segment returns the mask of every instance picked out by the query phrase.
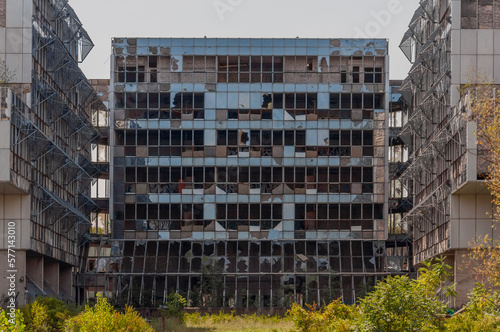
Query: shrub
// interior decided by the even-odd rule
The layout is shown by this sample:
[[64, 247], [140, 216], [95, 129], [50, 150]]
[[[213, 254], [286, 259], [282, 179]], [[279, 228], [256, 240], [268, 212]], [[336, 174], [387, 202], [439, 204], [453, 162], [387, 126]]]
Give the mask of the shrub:
[[6, 311], [2, 309], [0, 309], [0, 331], [5, 332], [21, 332], [25, 331], [25, 326], [23, 318], [23, 315], [20, 310], [16, 310], [15, 325], [12, 325], [9, 321], [10, 317], [8, 316]]
[[348, 306], [338, 300], [331, 303], [323, 309], [318, 309], [316, 305], [307, 305], [304, 309], [295, 303], [287, 314], [293, 321], [298, 331], [363, 331], [378, 332], [445, 331], [445, 325], [444, 318], [447, 310], [446, 303], [441, 302], [440, 297], [445, 296], [455, 295], [453, 287], [448, 281], [450, 267], [444, 263], [444, 259], [440, 258], [433, 262], [427, 261], [423, 262], [424, 267], [420, 269], [420, 276], [415, 280], [405, 276], [387, 277], [383, 282], [379, 282], [372, 291], [359, 301], [359, 305]]
[[21, 307], [26, 326], [26, 330], [29, 331], [43, 332], [60, 331], [63, 327], [65, 320], [76, 315], [78, 312], [78, 308], [74, 306], [68, 306], [62, 301], [58, 299], [50, 297], [38, 297], [36, 300], [29, 304]]
[[446, 322], [446, 331], [454, 332], [469, 331], [496, 331], [500, 330], [500, 294], [496, 291], [489, 293], [482, 284], [477, 284], [469, 296], [469, 302], [462, 312], [456, 314]]
[[83, 312], [78, 315], [67, 320], [64, 326], [64, 331], [70, 332], [113, 332], [117, 331], [138, 332], [152, 332], [154, 331], [150, 325], [132, 308], [127, 306], [124, 313], [120, 313], [113, 309], [113, 308], [102, 295], [99, 294], [97, 298], [97, 302], [94, 307], [86, 306]]
[[235, 312], [233, 311], [230, 312], [232, 313], [225, 313], [221, 311], [220, 310], [218, 314], [211, 315], [212, 322], [216, 324], [224, 323], [228, 323], [235, 319]]
[[50, 326], [48, 311], [48, 308], [37, 300], [36, 300], [29, 305], [25, 315], [26, 319], [27, 331], [40, 332], [49, 332], [53, 330]]
[[168, 308], [161, 313], [166, 317], [174, 318], [180, 322], [178, 323], [184, 323], [184, 314], [183, 310], [187, 303], [187, 300], [181, 295], [172, 291], [167, 297], [166, 306]]
[[435, 263], [424, 262], [424, 268], [420, 269], [421, 275], [415, 280], [405, 276], [387, 277], [384, 282], [379, 282], [373, 291], [360, 301], [360, 317], [357, 323], [359, 328], [363, 331], [385, 332], [414, 331], [444, 331], [444, 319], [447, 307], [440, 299], [440, 295], [454, 295], [453, 287], [447, 284], [450, 266], [444, 264], [444, 259], [436, 259]]
[[358, 309], [354, 306], [349, 306], [344, 304], [339, 300], [337, 300], [332, 302], [323, 309], [318, 309], [316, 304], [310, 305], [306, 304], [306, 308], [302, 308], [298, 304], [294, 303], [291, 308], [287, 313], [294, 323], [297, 329], [302, 332], [329, 331], [351, 331], [354, 326], [354, 321], [358, 314]]

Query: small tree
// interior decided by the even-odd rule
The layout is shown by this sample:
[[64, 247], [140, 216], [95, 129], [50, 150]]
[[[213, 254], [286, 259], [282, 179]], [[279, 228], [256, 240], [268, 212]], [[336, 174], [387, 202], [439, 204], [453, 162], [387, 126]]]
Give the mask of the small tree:
[[25, 312], [26, 314], [27, 331], [42, 332], [48, 332], [52, 331], [51, 325], [49, 319], [48, 308], [37, 300], [36, 300], [30, 304]]
[[470, 84], [465, 85], [461, 90], [462, 98], [467, 106], [467, 120], [474, 122], [476, 127], [475, 131], [477, 138], [477, 153], [479, 161], [488, 164], [488, 167], [482, 170], [486, 172], [485, 177], [486, 183], [491, 193], [494, 206], [493, 216], [496, 220], [500, 220], [500, 116], [500, 93], [493, 84], [489, 82], [483, 77], [479, 76], [474, 78], [469, 78]]
[[187, 300], [181, 295], [175, 292], [171, 292], [167, 297], [166, 302], [166, 311], [164, 311], [165, 316], [177, 319], [180, 323], [184, 323], [184, 314], [183, 309], [187, 304]]
[[[477, 153], [478, 163], [487, 164], [478, 166], [480, 172], [483, 172], [486, 184], [492, 196], [493, 210], [491, 214], [492, 219], [497, 223], [500, 219], [500, 91], [484, 77], [469, 75], [470, 84], [465, 85], [461, 90], [462, 98], [466, 102], [467, 112], [467, 120], [475, 123], [475, 131], [477, 142]], [[480, 306], [478, 298], [482, 296], [487, 303], [493, 304], [500, 308], [500, 302], [493, 299], [498, 298], [497, 290], [500, 286], [500, 240], [487, 235], [476, 239], [471, 248], [469, 255], [476, 264], [472, 270], [479, 278], [483, 285], [478, 285], [471, 295], [469, 306], [475, 310], [487, 307]], [[468, 308], [468, 314], [472, 310]]]
[[98, 294], [97, 298], [97, 302], [94, 307], [86, 306], [83, 312], [78, 315], [67, 320], [64, 327], [64, 331], [69, 332], [113, 332], [117, 331], [138, 332], [154, 332], [153, 328], [131, 307], [127, 306], [124, 313], [120, 313], [113, 309], [113, 308], [101, 294]]
[[223, 267], [220, 266], [212, 259], [205, 261], [202, 267], [201, 283], [202, 299], [202, 303], [207, 306], [212, 307], [223, 307], [224, 278], [223, 273]]
[[446, 313], [447, 305], [440, 300], [441, 295], [454, 295], [453, 286], [449, 284], [447, 280], [450, 275], [448, 271], [451, 267], [445, 264], [443, 259], [436, 259], [434, 265], [429, 262], [424, 262], [424, 267], [420, 269], [420, 276], [415, 280], [405, 276], [387, 277], [384, 281], [377, 284], [374, 291], [370, 293], [364, 298], [360, 300], [360, 316], [358, 324], [361, 331], [387, 332], [414, 331], [444, 331], [443, 319]]

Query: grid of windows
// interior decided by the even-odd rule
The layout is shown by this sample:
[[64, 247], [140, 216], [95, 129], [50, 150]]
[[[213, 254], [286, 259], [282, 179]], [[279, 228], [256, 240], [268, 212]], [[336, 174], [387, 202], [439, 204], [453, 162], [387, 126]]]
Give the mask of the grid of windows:
[[[212, 305], [244, 307], [276, 307], [289, 306], [296, 297], [310, 304], [321, 299], [332, 300], [341, 297], [347, 302], [354, 302], [354, 294], [383, 277], [377, 273], [378, 266], [384, 265], [384, 258], [378, 245], [370, 241], [220, 241], [170, 241], [166, 242], [125, 240], [120, 243], [123, 249], [123, 263], [112, 271], [120, 274], [119, 282], [130, 285], [131, 290], [124, 295], [131, 301], [137, 300], [141, 291], [152, 295], [155, 302], [164, 298], [164, 289], [189, 289], [185, 294], [194, 305], [203, 305], [203, 301], [199, 296], [200, 292], [213, 300]], [[230, 273], [222, 275], [219, 283], [224, 286], [224, 294], [215, 294], [209, 289], [199, 289], [203, 263], [206, 257], [212, 257], [216, 267], [225, 266]], [[111, 249], [102, 247], [99, 253], [92, 251], [87, 270], [92, 271], [107, 272], [99, 262], [99, 257], [109, 256]], [[141, 275], [143, 271], [157, 271], [154, 275]], [[303, 257], [305, 261], [295, 262], [295, 256]]]
[[268, 167], [264, 166], [254, 167], [153, 167], [140, 166], [136, 167], [128, 166], [123, 169], [115, 171], [115, 181], [125, 181], [126, 187], [126, 193], [140, 193], [142, 183], [147, 184], [146, 193], [181, 193], [186, 190], [199, 189], [204, 189], [203, 194], [208, 193], [216, 187], [228, 194], [233, 193], [248, 194], [249, 184], [251, 189], [258, 189], [258, 193], [265, 193], [277, 195], [281, 195], [285, 192], [291, 192], [302, 193], [305, 188], [311, 193], [349, 193], [364, 194], [373, 193], [374, 180], [373, 167]]
[[[128, 301], [134, 298], [133, 288], [149, 289], [157, 296], [175, 284], [175, 289], [207, 306], [214, 295], [203, 294], [203, 261], [222, 274], [227, 298], [215, 301], [220, 305], [245, 306], [256, 303], [260, 306], [280, 306], [285, 298], [302, 302], [306, 296], [318, 301], [327, 298], [326, 289], [335, 289], [349, 301], [367, 280], [366, 274], [383, 275], [385, 270], [385, 249], [380, 241], [385, 238], [385, 160], [386, 74], [385, 67], [386, 41], [362, 42], [367, 52], [364, 56], [345, 55], [352, 51], [353, 40], [317, 40], [317, 46], [309, 46], [306, 40], [283, 40], [283, 45], [265, 46], [270, 40], [249, 40], [247, 47], [244, 40], [190, 40], [162, 39], [115, 39], [114, 48], [129, 54], [115, 53], [114, 111], [113, 202], [113, 234], [123, 255], [117, 289], [129, 285]], [[155, 263], [160, 280], [128, 275], [150, 271]], [[256, 274], [270, 272], [277, 274], [268, 280]], [[305, 43], [304, 47], [284, 45]], [[329, 276], [339, 272], [338, 280]], [[255, 299], [260, 291], [263, 300]]]
[[[130, 55], [123, 58], [116, 58], [115, 81], [120, 83], [145, 82], [153, 83], [160, 82], [174, 83], [187, 82], [202, 83], [206, 82], [221, 83], [329, 83], [372, 84], [383, 84], [385, 77], [385, 56], [321, 56], [243, 55], [196, 56], [183, 55], [181, 61], [178, 57], [167, 55]], [[181, 75], [176, 75], [177, 71]]]

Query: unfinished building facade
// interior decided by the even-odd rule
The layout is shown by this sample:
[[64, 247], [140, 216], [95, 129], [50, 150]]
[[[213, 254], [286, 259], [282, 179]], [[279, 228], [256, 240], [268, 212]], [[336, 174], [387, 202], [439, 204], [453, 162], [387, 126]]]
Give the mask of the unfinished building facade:
[[78, 301], [94, 301], [98, 292], [107, 298], [111, 298], [113, 294], [113, 277], [105, 273], [109, 272], [111, 243], [110, 239], [111, 229], [109, 214], [109, 195], [110, 191], [109, 170], [109, 159], [110, 155], [109, 150], [109, 131], [110, 127], [109, 118], [109, 109], [107, 108], [109, 101], [108, 91], [110, 82], [109, 79], [93, 79], [89, 80], [100, 98], [106, 107], [98, 111], [93, 113], [92, 123], [99, 133], [99, 140], [95, 141], [91, 144], [91, 159], [94, 164], [99, 170], [98, 176], [93, 183], [91, 187], [91, 198], [95, 201], [97, 208], [90, 215], [91, 226], [89, 231], [91, 240], [85, 244], [82, 249], [84, 259], [80, 262], [79, 271], [77, 278], [77, 287], [83, 291], [79, 294]]
[[403, 81], [390, 80], [390, 94], [388, 126], [389, 127], [388, 142], [388, 147], [389, 177], [387, 183], [389, 187], [388, 213], [387, 220], [389, 238], [386, 244], [386, 249], [388, 257], [388, 270], [395, 266], [399, 270], [414, 272], [412, 257], [412, 246], [410, 230], [405, 217], [407, 213], [412, 207], [412, 199], [406, 185], [403, 185], [401, 177], [402, 172], [406, 169], [409, 157], [408, 148], [404, 143], [399, 136], [402, 128], [407, 121], [407, 105], [399, 89]]
[[[169, 291], [177, 291], [186, 296], [193, 306], [270, 307], [285, 306], [293, 301], [315, 303], [342, 297], [345, 302], [352, 302], [372, 284], [388, 273], [386, 246], [389, 231], [386, 226], [388, 194], [387, 121], [389, 102], [387, 40], [311, 39], [181, 39], [115, 38], [112, 43], [110, 166], [111, 195], [110, 210], [112, 233], [108, 249], [91, 259], [104, 263], [101, 273], [114, 281], [106, 284], [116, 301], [146, 306], [162, 304]], [[393, 271], [400, 273], [403, 265], [394, 260]]]
[[5, 37], [0, 40], [0, 56], [9, 70], [2, 81], [7, 82], [10, 89], [1, 88], [0, 129], [0, 222], [3, 237], [0, 241], [1, 264], [0, 294], [3, 304], [7, 304], [10, 282], [5, 277], [15, 273], [15, 299], [19, 306], [38, 295], [56, 296], [74, 302], [77, 292], [73, 281], [82, 257], [82, 245], [88, 240], [89, 214], [97, 207], [90, 197], [90, 186], [99, 170], [90, 162], [90, 143], [98, 135], [90, 121], [92, 113], [105, 107], [78, 66], [92, 48], [92, 43], [73, 10], [65, 0], [0, 0], [0, 34]]
[[496, 238], [499, 234], [490, 217], [492, 212], [491, 197], [484, 184], [484, 175], [487, 171], [478, 154], [473, 122], [466, 120], [467, 104], [461, 96], [460, 88], [465, 84], [471, 83], [470, 79], [483, 75], [496, 84], [500, 83], [500, 1], [486, 0], [423, 0], [412, 20], [400, 46], [413, 65], [400, 90], [408, 105], [406, 116], [407, 122], [398, 136], [409, 148], [410, 160], [400, 179], [413, 200], [413, 207], [403, 219], [413, 230], [414, 263], [418, 264], [429, 258], [444, 255], [454, 268], [454, 279], [459, 294], [454, 303], [457, 307], [466, 302], [468, 293], [475, 281], [470, 270], [464, 269], [466, 250], [476, 237], [486, 235]]

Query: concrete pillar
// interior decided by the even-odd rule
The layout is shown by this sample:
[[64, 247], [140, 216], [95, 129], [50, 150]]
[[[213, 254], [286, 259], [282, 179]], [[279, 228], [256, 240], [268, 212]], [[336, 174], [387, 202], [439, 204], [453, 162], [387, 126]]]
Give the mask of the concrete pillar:
[[477, 265], [477, 262], [473, 260], [468, 256], [470, 252], [466, 248], [461, 250], [455, 250], [453, 269], [454, 277], [454, 281], [456, 284], [456, 290], [458, 294], [454, 300], [453, 306], [458, 308], [464, 305], [468, 302], [468, 294], [474, 287], [476, 282], [480, 281], [474, 273], [475, 266]]
[[73, 280], [72, 267], [70, 266], [64, 265], [60, 265], [59, 272], [59, 287], [60, 285], [59, 292], [61, 294], [67, 298], [72, 298], [73, 292]]
[[43, 289], [44, 271], [43, 266], [44, 268], [44, 256], [30, 256], [26, 257], [26, 273], [33, 283], [35, 283], [41, 290]]
[[[50, 288], [55, 294], [59, 294], [59, 262], [46, 259], [45, 258], [44, 267], [44, 278], [46, 282]], [[46, 291], [45, 288], [44, 291]]]

